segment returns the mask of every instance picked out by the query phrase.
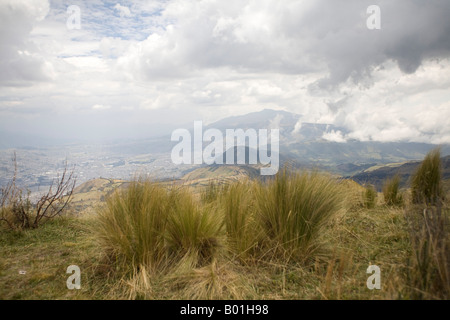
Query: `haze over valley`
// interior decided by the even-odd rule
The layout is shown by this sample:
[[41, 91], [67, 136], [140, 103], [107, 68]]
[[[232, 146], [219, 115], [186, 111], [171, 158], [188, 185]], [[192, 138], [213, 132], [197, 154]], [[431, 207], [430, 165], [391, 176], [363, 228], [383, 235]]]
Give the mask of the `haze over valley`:
[[[14, 167], [12, 157], [15, 151], [17, 157], [18, 173], [18, 183], [34, 192], [47, 187], [64, 169], [66, 160], [69, 168], [73, 168], [79, 185], [91, 179], [105, 178], [131, 180], [139, 176], [148, 176], [157, 180], [179, 179], [190, 171], [203, 165], [174, 165], [171, 159], [171, 150], [177, 143], [170, 140], [170, 134], [148, 139], [132, 140], [106, 143], [86, 144], [82, 143], [49, 147], [33, 147], [19, 144], [17, 148], [0, 149], [0, 157], [2, 165], [0, 173], [0, 184], [6, 185], [13, 175]], [[316, 168], [332, 172], [341, 176], [352, 176], [374, 166], [418, 160], [422, 159], [427, 152], [437, 146], [431, 144], [407, 142], [341, 141], [329, 141], [328, 136], [335, 131], [344, 132], [344, 129], [328, 124], [302, 123], [300, 127], [297, 122], [301, 116], [287, 112], [266, 109], [262, 111], [240, 116], [226, 118], [204, 127], [218, 129], [225, 133], [225, 129], [276, 128], [280, 130], [280, 162], [298, 167]], [[442, 145], [442, 156], [450, 155], [450, 145]], [[192, 130], [193, 124], [187, 124], [186, 129]]]

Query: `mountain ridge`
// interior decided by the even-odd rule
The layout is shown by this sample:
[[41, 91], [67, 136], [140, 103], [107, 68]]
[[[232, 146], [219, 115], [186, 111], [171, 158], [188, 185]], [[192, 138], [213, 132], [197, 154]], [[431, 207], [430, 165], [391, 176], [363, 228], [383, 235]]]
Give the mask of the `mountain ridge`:
[[[410, 181], [411, 177], [420, 165], [422, 161], [410, 161], [402, 164], [392, 164], [384, 166], [380, 166], [373, 169], [369, 168], [352, 176], [347, 176], [348, 179], [352, 179], [362, 185], [367, 184], [373, 184], [380, 192], [386, 179], [398, 174], [400, 178], [400, 183], [401, 187], [410, 187]], [[442, 180], [450, 180], [450, 156], [441, 157]]]

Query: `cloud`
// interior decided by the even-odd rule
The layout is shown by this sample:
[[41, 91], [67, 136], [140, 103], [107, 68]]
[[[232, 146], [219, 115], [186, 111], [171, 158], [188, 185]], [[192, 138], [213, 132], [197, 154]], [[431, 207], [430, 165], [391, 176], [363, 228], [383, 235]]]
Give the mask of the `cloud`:
[[280, 123], [283, 118], [283, 115], [279, 114], [277, 114], [274, 119], [271, 120], [269, 124], [269, 128], [267, 129], [280, 129]]
[[51, 65], [41, 56], [33, 44], [28, 38], [31, 31], [36, 23], [43, 20], [49, 11], [49, 4], [47, 0], [5, 0], [0, 3], [0, 71], [0, 85], [15, 86], [29, 85], [35, 81], [41, 81], [50, 80], [52, 69]]
[[294, 129], [291, 134], [295, 134], [299, 132], [300, 132], [300, 131], [302, 127], [302, 121], [300, 121], [302, 120], [298, 121], [295, 125]]
[[343, 143], [347, 142], [347, 140], [344, 136], [342, 132], [338, 130], [337, 131], [333, 130], [329, 132], [325, 132], [322, 137], [325, 140], [332, 142]]
[[131, 12], [129, 8], [125, 6], [123, 6], [118, 3], [113, 7], [119, 12], [120, 17], [131, 17]]
[[[25, 122], [31, 131], [52, 130], [56, 119], [66, 119], [65, 132], [77, 132], [77, 126], [82, 125], [87, 136], [95, 136], [102, 127], [110, 134], [120, 134], [111, 128], [123, 127], [121, 134], [139, 135], [136, 128], [140, 126], [139, 134], [167, 124], [182, 124], [202, 119], [206, 122], [216, 121], [224, 117], [249, 113], [267, 108], [294, 112], [302, 115], [301, 121], [334, 124], [346, 130], [328, 133], [324, 138], [339, 141], [346, 139], [392, 141], [450, 142], [450, 92], [450, 19], [446, 16], [450, 10], [450, 2], [435, 0], [374, 0], [303, 0], [275, 0], [123, 1], [119, 3], [100, 0], [72, 3], [81, 6], [81, 30], [67, 30], [66, 25], [68, 2], [39, 0], [21, 1], [3, 0], [0, 7], [0, 126], [21, 128]], [[367, 6], [377, 4], [381, 9], [381, 30], [367, 30]], [[293, 131], [302, 128], [300, 121]]]
[[194, 72], [204, 68], [230, 67], [245, 72], [274, 72], [288, 74], [307, 74], [320, 70], [326, 71], [326, 75], [317, 81], [318, 88], [324, 89], [336, 86], [350, 79], [357, 83], [367, 81], [374, 69], [388, 61], [395, 61], [403, 73], [414, 73], [424, 60], [436, 58], [447, 58], [450, 54], [450, 24], [447, 14], [450, 10], [450, 3], [437, 0], [412, 2], [407, 0], [391, 1], [384, 0], [376, 1], [381, 8], [382, 30], [368, 30], [366, 26], [368, 1], [350, 0], [302, 2], [287, 0], [281, 4], [274, 0], [252, 1], [219, 1], [203, 1], [187, 4], [183, 1], [171, 1], [161, 15], [172, 23], [159, 33], [151, 35], [128, 53], [122, 60], [130, 60], [127, 65], [135, 72], [141, 72], [147, 80], [153, 80], [165, 76], [169, 78], [186, 76], [186, 72]]
[[[395, 61], [402, 72], [409, 74], [415, 72], [424, 60], [436, 58], [447, 58], [450, 53], [450, 22], [445, 17], [450, 10], [450, 3], [439, 1], [413, 1], [402, 0], [398, 1], [377, 1], [381, 9], [382, 30], [369, 30], [359, 27], [357, 11], [362, 9], [362, 1], [351, 1], [349, 5], [341, 7], [341, 11], [337, 11], [340, 16], [339, 24], [332, 23], [323, 41], [314, 48], [315, 52], [324, 56], [329, 67], [330, 75], [319, 82], [320, 86], [325, 88], [342, 82], [350, 78], [357, 82], [369, 76], [375, 68], [390, 60]], [[331, 16], [336, 16], [336, 12], [329, 6], [323, 6], [326, 13], [331, 21], [337, 21]], [[336, 7], [342, 4], [340, 0], [335, 2]]]
[[450, 133], [450, 99], [450, 74], [446, 74], [442, 71], [450, 69], [450, 61], [446, 60], [439, 63], [427, 62], [413, 74], [402, 74], [391, 65], [384, 70], [379, 71], [374, 74], [380, 78], [370, 90], [353, 90], [352, 94], [339, 101], [338, 108], [328, 114], [335, 125], [347, 128], [350, 132], [346, 138], [361, 140], [392, 141], [406, 141], [443, 143]]
[[92, 108], [94, 110], [106, 110], [111, 109], [111, 106], [107, 105], [103, 105], [97, 104], [95, 105], [93, 105]]

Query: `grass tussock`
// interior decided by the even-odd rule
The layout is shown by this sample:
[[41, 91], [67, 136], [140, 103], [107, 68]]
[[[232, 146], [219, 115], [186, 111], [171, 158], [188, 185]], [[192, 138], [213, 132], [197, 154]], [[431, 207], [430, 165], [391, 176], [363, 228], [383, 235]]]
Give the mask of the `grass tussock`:
[[411, 184], [412, 202], [405, 211], [405, 215], [408, 225], [411, 248], [411, 255], [408, 261], [408, 270], [407, 274], [408, 284], [407, 294], [413, 299], [450, 299], [450, 227], [449, 222], [450, 208], [445, 204], [441, 173], [440, 149], [438, 148], [429, 152], [413, 176]]
[[412, 177], [411, 185], [412, 199], [413, 203], [418, 204], [435, 205], [444, 200], [444, 195], [441, 178], [441, 170], [440, 149], [436, 148], [428, 153]]
[[409, 286], [408, 287], [408, 293], [412, 299], [450, 299], [450, 262], [449, 209], [439, 205], [434, 207], [421, 208], [420, 206], [413, 206], [406, 211], [406, 218], [409, 224], [409, 231], [412, 253], [408, 263], [409, 268], [407, 273]]
[[228, 247], [236, 259], [244, 263], [251, 261], [257, 252], [258, 244], [262, 241], [263, 235], [263, 230], [259, 225], [257, 219], [255, 206], [256, 202], [255, 195], [256, 182], [245, 180], [236, 182], [228, 186], [221, 195], [220, 200], [217, 204], [224, 211], [223, 213], [226, 230]]
[[264, 243], [268, 256], [274, 257], [278, 256], [285, 261], [305, 261], [313, 256], [321, 248], [321, 234], [326, 224], [330, 222], [331, 217], [341, 209], [342, 201], [339, 184], [328, 176], [317, 172], [290, 172], [283, 170], [274, 179], [263, 184], [258, 184], [255, 189], [257, 218], [264, 233]]
[[365, 208], [370, 209], [371, 209], [375, 208], [377, 201], [377, 192], [374, 186], [372, 185], [368, 185], [365, 189], [364, 193], [363, 194], [363, 199]]
[[365, 188], [359, 184], [352, 180], [344, 179], [339, 181], [343, 198], [343, 206], [345, 211], [351, 212], [360, 211], [365, 208], [364, 201], [364, 194]]
[[284, 170], [267, 182], [253, 181], [242, 181], [231, 184], [222, 195], [218, 204], [223, 210], [229, 248], [237, 259], [245, 264], [250, 264], [275, 261], [287, 263], [291, 261], [303, 262], [312, 257], [321, 247], [321, 233], [325, 225], [330, 222], [331, 217], [342, 208], [342, 196], [340, 185], [334, 180], [328, 176], [317, 172], [291, 172]]
[[135, 181], [126, 189], [118, 191], [108, 199], [104, 208], [99, 211], [97, 229], [99, 241], [107, 254], [114, 257], [114, 261], [125, 268], [131, 265], [132, 270], [144, 266], [153, 272], [163, 268], [166, 262], [165, 233], [169, 219], [169, 194], [165, 188], [147, 181]]
[[187, 255], [195, 256], [196, 268], [210, 263], [216, 256], [221, 243], [222, 227], [223, 223], [221, 218], [211, 206], [203, 206], [193, 198], [191, 193], [188, 190], [182, 189], [171, 191], [169, 202], [170, 212], [168, 221], [165, 232], [166, 236], [166, 249], [170, 259], [179, 259]]
[[175, 259], [179, 259], [186, 255], [193, 255], [197, 257], [198, 263], [200, 265], [211, 261], [219, 245], [222, 226], [222, 221], [219, 216], [214, 214], [210, 207], [202, 207], [187, 190], [180, 188], [168, 189], [150, 181], [134, 181], [127, 189], [118, 191], [106, 201], [106, 205], [99, 213], [98, 219], [99, 223], [97, 229], [101, 243], [107, 252], [125, 265], [138, 268], [145, 265], [150, 273], [161, 271]]
[[[224, 262], [220, 263], [216, 261], [200, 268], [188, 268], [184, 267], [176, 270], [165, 278], [163, 282], [163, 286], [170, 289], [171, 294], [176, 296], [173, 298], [184, 299], [243, 299], [255, 296], [255, 291], [250, 282], [245, 278], [243, 274], [236, 271], [232, 264]], [[190, 264], [181, 264], [185, 266]]]
[[201, 195], [201, 199], [203, 203], [211, 203], [217, 200], [220, 195], [224, 190], [225, 186], [221, 184], [220, 185], [220, 181], [210, 180], [204, 189], [202, 190]]
[[398, 174], [393, 177], [389, 179], [388, 178], [384, 184], [383, 189], [384, 200], [387, 206], [395, 206], [399, 207], [403, 206], [404, 202], [403, 194], [401, 193], [399, 189], [400, 183], [400, 177]]
[[192, 193], [182, 187], [165, 188], [158, 184], [147, 180], [140, 180], [132, 182], [127, 189], [119, 190], [108, 199], [105, 206], [100, 210], [97, 221], [96, 231], [99, 237], [100, 243], [110, 262], [119, 266], [115, 276], [119, 278], [125, 289], [122, 294], [125, 298], [144, 299], [152, 296], [154, 281], [159, 277], [163, 277], [177, 270], [183, 269], [193, 270], [212, 263], [218, 254], [221, 244], [223, 235], [222, 228], [223, 222], [220, 216], [209, 206], [203, 205], [195, 199]]
[[[148, 298], [153, 295], [154, 282], [169, 281], [187, 295], [198, 298], [227, 297], [242, 297], [242, 292], [250, 292], [243, 278], [238, 276], [233, 270], [238, 266], [278, 264], [301, 263], [313, 258], [322, 246], [322, 232], [333, 215], [340, 210], [342, 199], [339, 183], [328, 176], [315, 172], [289, 172], [285, 170], [268, 182], [254, 181], [235, 181], [224, 187], [208, 186], [205, 197], [196, 198], [189, 189], [182, 187], [165, 188], [160, 185], [144, 180], [132, 182], [127, 189], [119, 190], [107, 200], [106, 205], [99, 213], [97, 231], [101, 244], [110, 261], [118, 265], [121, 281], [127, 289], [125, 296], [129, 298]], [[230, 261], [223, 265], [217, 261]]]

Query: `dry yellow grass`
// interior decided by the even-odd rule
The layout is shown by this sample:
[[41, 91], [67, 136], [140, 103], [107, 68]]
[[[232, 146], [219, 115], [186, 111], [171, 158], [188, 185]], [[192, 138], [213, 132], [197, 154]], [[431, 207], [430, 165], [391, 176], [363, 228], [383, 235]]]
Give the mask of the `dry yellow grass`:
[[[411, 284], [408, 279], [409, 261], [413, 253], [403, 208], [387, 208], [380, 202], [372, 209], [364, 209], [362, 195], [363, 187], [351, 181], [339, 181], [338, 186], [343, 206], [326, 221], [315, 239], [322, 249], [306, 260], [286, 260], [269, 258], [265, 255], [241, 256], [254, 242], [259, 243], [264, 234], [253, 233], [251, 229], [244, 230], [244, 235], [250, 236], [240, 249], [235, 247], [236, 242], [230, 241], [226, 227], [212, 233], [216, 240], [215, 251], [204, 251], [202, 260], [198, 254], [187, 254], [188, 250], [169, 263], [162, 263], [155, 273], [154, 264], [138, 263], [123, 263], [109, 250], [99, 243], [95, 231], [98, 227], [98, 221], [94, 215], [68, 216], [50, 222], [40, 229], [18, 233], [5, 230], [0, 231], [0, 298], [7, 299], [245, 299], [409, 299]], [[201, 218], [202, 209], [209, 209], [223, 219], [225, 203], [231, 204], [230, 198], [221, 193], [205, 202], [201, 197], [194, 196], [186, 186], [172, 185], [171, 188], [187, 188], [183, 191], [188, 201], [182, 200], [182, 211], [190, 207]], [[248, 190], [253, 190], [252, 183], [239, 185], [237, 192], [229, 194], [236, 202], [239, 212], [248, 212], [249, 208], [257, 209]], [[71, 264], [80, 265], [82, 272], [82, 290], [68, 290], [65, 286], [67, 275], [64, 270]], [[381, 290], [369, 290], [365, 284], [369, 275], [365, 272], [370, 264], [381, 267]], [[195, 247], [203, 241], [196, 242], [196, 236], [186, 245]], [[202, 233], [193, 233], [204, 239], [211, 239], [211, 234], [203, 238]], [[179, 225], [172, 232], [181, 236]], [[136, 254], [129, 254], [130, 261], [135, 261]], [[18, 270], [27, 270], [26, 276], [19, 274]], [[170, 240], [162, 250], [170, 249]], [[141, 256], [145, 258], [148, 250], [144, 249]], [[138, 240], [130, 238], [133, 245]], [[238, 193], [242, 196], [240, 200], [236, 197]], [[265, 248], [261, 245], [256, 250]], [[163, 238], [171, 235], [166, 233]]]

